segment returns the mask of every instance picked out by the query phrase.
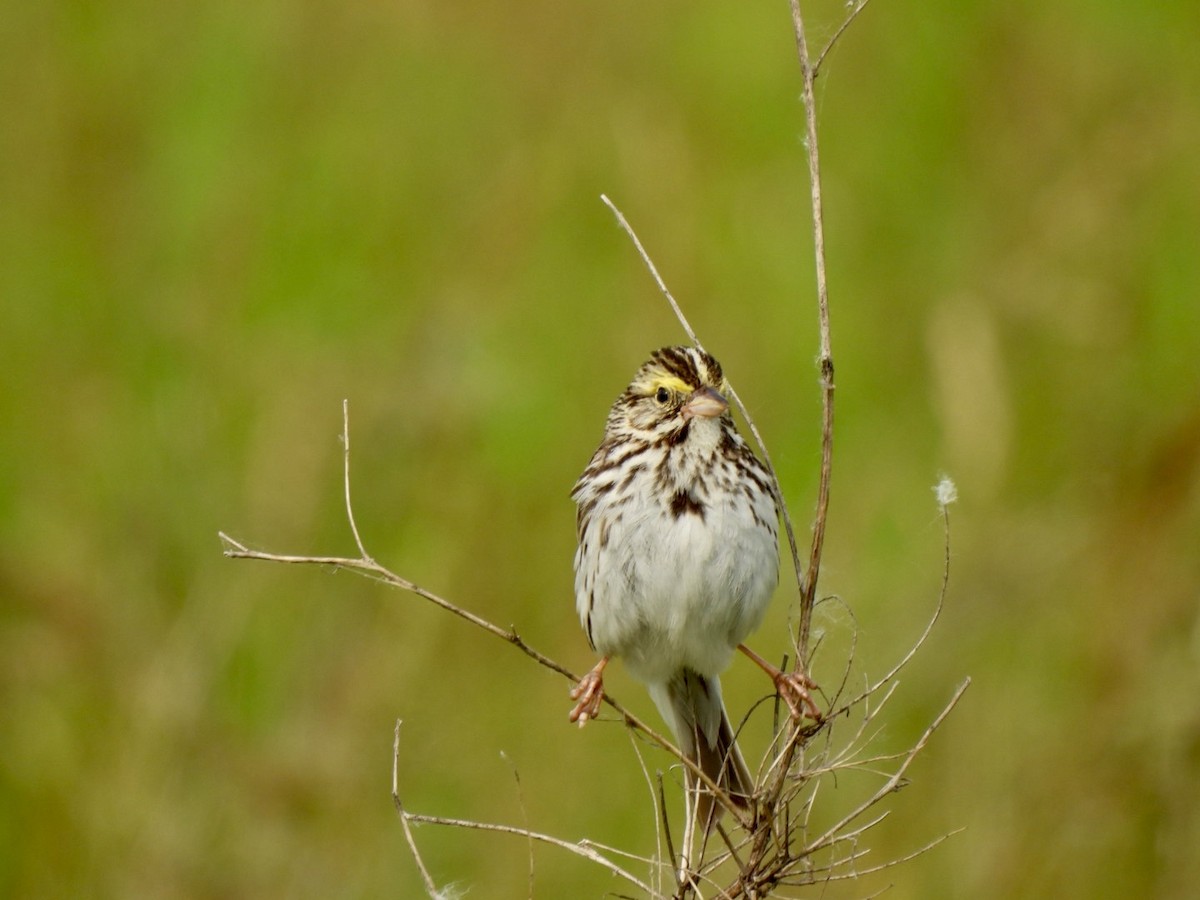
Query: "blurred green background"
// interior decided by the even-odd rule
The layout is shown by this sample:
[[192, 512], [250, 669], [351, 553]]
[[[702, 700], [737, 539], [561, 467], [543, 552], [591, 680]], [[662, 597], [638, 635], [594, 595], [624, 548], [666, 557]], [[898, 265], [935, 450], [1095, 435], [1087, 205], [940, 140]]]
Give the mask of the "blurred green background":
[[[815, 314], [798, 74], [786, 3], [224, 2], [10, 3], [0, 35], [0, 600], [0, 894], [7, 896], [419, 896], [422, 889], [390, 803], [392, 722], [404, 718], [401, 788], [413, 811], [515, 823], [649, 853], [655, 827], [642, 773], [619, 725], [567, 726], [567, 683], [420, 600], [343, 573], [224, 560], [216, 531], [280, 553], [353, 553], [341, 500], [341, 399], [350, 398], [357, 520], [369, 550], [385, 565], [500, 623], [580, 672], [593, 662], [572, 609], [573, 481], [599, 439], [608, 405], [650, 350], [683, 337], [631, 247], [597, 197], [606, 191], [630, 217], [677, 297], [756, 415], [806, 539], [818, 459]], [[1194, 897], [1200, 890], [1200, 215], [1200, 5], [1069, 1], [1057, 4], [875, 1], [840, 43], [818, 84], [839, 407], [833, 503], [822, 588], [852, 608], [860, 630], [855, 678], [882, 674], [907, 649], [934, 608], [943, 537], [931, 488], [943, 470], [958, 481], [951, 588], [943, 621], [902, 679], [876, 748], [909, 747], [967, 674], [975, 681], [868, 839], [865, 868], [961, 827], [966, 830], [915, 862], [811, 896], [974, 897]], [[526, 848], [520, 840], [423, 828], [417, 834], [435, 876], [482, 897], [526, 897]], [[537, 850], [537, 897], [599, 897], [619, 884], [561, 852]], [[781, 655], [791, 586], [787, 579], [755, 647]], [[726, 677], [730, 704], [742, 710], [767, 687], [741, 660]], [[825, 784], [818, 809], [830, 817], [863, 798], [861, 781]], [[833, 31], [843, 6], [808, 4], [814, 46]], [[651, 703], [618, 667], [609, 688], [651, 718]], [[851, 621], [830, 604], [817, 621], [836, 647]], [[832, 650], [818, 661], [817, 680], [836, 685], [842, 664]]]

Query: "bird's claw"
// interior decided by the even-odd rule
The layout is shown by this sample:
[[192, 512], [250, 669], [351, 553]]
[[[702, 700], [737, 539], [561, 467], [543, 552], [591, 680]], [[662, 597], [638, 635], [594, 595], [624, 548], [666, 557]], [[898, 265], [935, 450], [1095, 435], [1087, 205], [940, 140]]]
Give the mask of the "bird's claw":
[[569, 714], [569, 721], [578, 723], [581, 728], [590, 720], [597, 718], [603, 697], [603, 678], [601, 670], [593, 669], [586, 674], [570, 692], [571, 699], [578, 701]]
[[823, 721], [824, 716], [816, 705], [811, 693], [817, 686], [808, 676], [800, 672], [778, 672], [773, 678], [778, 693], [788, 705], [793, 719], [799, 721], [806, 717], [810, 718], [819, 724]]

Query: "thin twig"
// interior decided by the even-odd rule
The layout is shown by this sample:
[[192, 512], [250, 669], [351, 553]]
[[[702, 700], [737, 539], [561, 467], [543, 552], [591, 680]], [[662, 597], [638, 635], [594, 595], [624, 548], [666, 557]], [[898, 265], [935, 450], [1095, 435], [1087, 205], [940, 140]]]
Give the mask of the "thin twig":
[[819, 74], [825, 58], [839, 39], [871, 0], [858, 0], [848, 14], [839, 27], [830, 38], [822, 50], [813, 66], [813, 76], [814, 80]]
[[[516, 786], [518, 803], [524, 827], [529, 828], [528, 812], [526, 808], [521, 777], [515, 762], [509, 758], [502, 750], [500, 756], [510, 765]], [[534, 895], [535, 873], [534, 848], [532, 838], [526, 842], [528, 846], [528, 900], [533, 900]]]
[[666, 845], [669, 858], [672, 875], [675, 880], [675, 888], [679, 888], [679, 872], [678, 857], [675, 850], [666, 807], [663, 773], [660, 769], [657, 773], [657, 786], [658, 790], [657, 803], [660, 821], [659, 832], [665, 836]]
[[343, 399], [343, 431], [341, 437], [343, 446], [344, 468], [344, 489], [346, 512], [356, 545], [363, 561], [374, 562], [365, 549], [356, 524], [352, 508], [350, 488], [350, 435], [348, 413], [348, 399]]
[[826, 845], [831, 848], [846, 843], [855, 844], [859, 838], [888, 818], [891, 814], [891, 810], [885, 810], [866, 822], [848, 831], [841, 832]]
[[652, 894], [653, 890], [649, 885], [616, 864], [595, 849], [595, 845], [587, 841], [571, 842], [543, 833], [516, 826], [405, 812], [405, 816], [413, 823], [428, 824], [471, 830], [486, 831], [514, 835], [554, 846], [589, 860], [607, 869], [640, 889]]
[[401, 720], [397, 719], [394, 732], [392, 780], [392, 794], [393, 802], [399, 817], [408, 847], [424, 883], [427, 893], [432, 900], [438, 900], [441, 896], [420, 854], [399, 794], [398, 783], [398, 767]]
[[[452, 613], [516, 647], [542, 665], [573, 681], [579, 680], [570, 670], [531, 647], [513, 629], [506, 630], [394, 573], [371, 559], [360, 559], [344, 557], [286, 555], [252, 550], [223, 532], [218, 532], [219, 536], [226, 546], [224, 553], [227, 558], [259, 560], [278, 563], [327, 566], [356, 572], [417, 595]], [[626, 715], [624, 710], [606, 698], [619, 713]]]
[[[627, 730], [631, 747], [635, 755], [647, 785], [652, 807], [656, 813], [654, 818], [656, 842], [656, 860], [662, 860], [664, 834], [663, 829], [667, 821], [666, 817], [665, 804], [662, 808], [660, 818], [655, 787], [655, 782], [651, 775], [635, 733], [631, 728]], [[670, 844], [669, 828], [666, 833], [666, 839], [670, 853], [672, 867], [674, 867], [674, 851]], [[657, 875], [656, 884], [661, 878], [661, 864], [653, 868], [653, 874]], [[658, 793], [662, 792], [662, 778], [660, 770], [658, 776]]]
[[[352, 571], [415, 594], [460, 617], [513, 646], [543, 666], [562, 675], [574, 684], [580, 678], [564, 666], [527, 644], [515, 630], [502, 628], [392, 572], [374, 561], [350, 558], [284, 555], [252, 550], [223, 532], [217, 533], [226, 546], [224, 553], [227, 558], [250, 559], [289, 564], [329, 566]], [[714, 794], [717, 800], [737, 817], [744, 815], [709, 775], [703, 772], [695, 762], [685, 757], [674, 744], [606, 693], [603, 700], [617, 712], [627, 725], [639, 732], [680, 761]]]
[[[877, 873], [912, 860], [922, 855], [952, 837], [963, 832], [966, 828], [958, 828], [940, 836], [903, 856], [892, 859], [878, 865], [863, 869], [856, 869], [850, 872], [840, 873], [832, 873], [824, 880], [831, 881], [856, 879], [867, 875]], [[856, 857], [862, 856], [866, 851], [855, 854]]]
[[[817, 501], [807, 570], [802, 572], [799, 556], [790, 533], [799, 589], [799, 621], [794, 637], [795, 659], [794, 672], [807, 675], [810, 667], [809, 643], [829, 505], [834, 427], [834, 367], [832, 359], [828, 291], [825, 257], [822, 197], [814, 84], [816, 72], [810, 61], [799, 0], [790, 0], [792, 19], [802, 76], [802, 98], [805, 114], [805, 146], [808, 158], [817, 296], [819, 335], [818, 365], [822, 392], [822, 421], [821, 458]], [[770, 791], [773, 801], [782, 797], [783, 781], [801, 744], [793, 740], [785, 743]]]
[[630, 238], [639, 254], [690, 340], [699, 349], [703, 349], [701, 342], [659, 273], [655, 265], [637, 235], [628, 222], [623, 214], [605, 194], [601, 194], [600, 198], [614, 215], [618, 223]]
[[822, 555], [830, 492], [834, 417], [834, 368], [831, 350], [831, 339], [823, 221], [823, 212], [814, 85], [816, 71], [810, 62], [799, 0], [790, 0], [792, 18], [802, 75], [802, 98], [805, 114], [806, 133], [805, 144], [809, 166], [819, 329], [819, 350], [818, 363], [822, 393], [822, 442], [819, 486], [808, 568], [801, 582], [799, 627], [796, 637], [797, 671], [807, 671], [809, 636]]
[[[838, 603], [850, 620], [850, 645], [847, 652], [841, 679], [836, 689], [829, 698], [829, 704], [830, 710], [836, 708], [841, 697], [846, 689], [856, 660], [859, 635], [859, 625], [852, 608], [837, 595], [830, 595], [822, 599], [821, 603]], [[820, 647], [820, 639], [812, 650], [814, 658]]]

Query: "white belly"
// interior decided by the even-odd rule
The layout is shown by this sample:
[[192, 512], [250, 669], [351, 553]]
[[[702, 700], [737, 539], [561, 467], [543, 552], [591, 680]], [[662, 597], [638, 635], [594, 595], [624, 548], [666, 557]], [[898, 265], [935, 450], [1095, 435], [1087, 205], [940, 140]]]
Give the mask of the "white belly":
[[[650, 683], [666, 681], [685, 666], [703, 675], [716, 675], [725, 668], [734, 649], [760, 622], [779, 578], [773, 501], [764, 496], [752, 501], [744, 494], [731, 494], [706, 504], [703, 515], [688, 510], [677, 516], [659, 504], [629, 504], [610, 520], [594, 573], [580, 567], [583, 541], [600, 542], [599, 516], [593, 517], [582, 539], [576, 563], [577, 607], [599, 653], [621, 656], [636, 677]], [[750, 503], [756, 502], [757, 522]]]

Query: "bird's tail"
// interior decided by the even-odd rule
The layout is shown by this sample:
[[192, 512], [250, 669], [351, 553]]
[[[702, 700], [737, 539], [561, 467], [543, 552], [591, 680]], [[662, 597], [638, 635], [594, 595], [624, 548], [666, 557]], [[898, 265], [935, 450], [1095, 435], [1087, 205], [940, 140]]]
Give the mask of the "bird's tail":
[[[737, 746], [731, 724], [723, 704], [719, 679], [683, 668], [669, 682], [649, 685], [651, 696], [674, 733], [681, 751], [690, 759], [742, 809], [751, 808], [754, 780]], [[695, 822], [706, 835], [723, 807], [689, 770], [685, 775], [689, 796], [695, 798], [696, 810]]]

